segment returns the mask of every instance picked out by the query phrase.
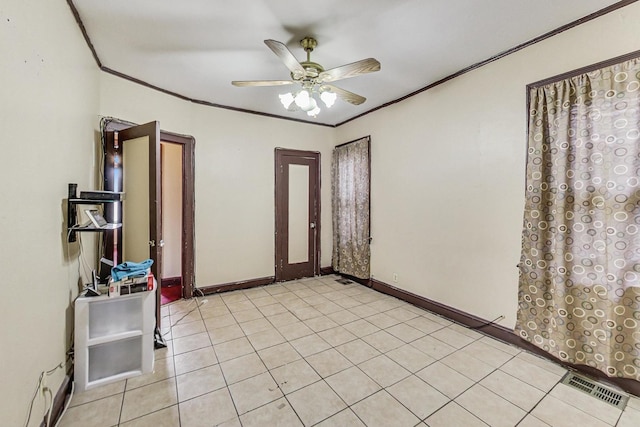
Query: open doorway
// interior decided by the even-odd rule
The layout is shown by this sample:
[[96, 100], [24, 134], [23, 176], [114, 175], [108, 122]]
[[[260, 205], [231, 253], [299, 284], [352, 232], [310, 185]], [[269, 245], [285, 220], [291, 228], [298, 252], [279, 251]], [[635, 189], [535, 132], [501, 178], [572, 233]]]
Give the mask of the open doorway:
[[161, 196], [162, 204], [161, 215], [162, 233], [164, 245], [163, 250], [161, 301], [162, 305], [181, 299], [183, 294], [182, 271], [182, 246], [183, 225], [182, 214], [183, 208], [182, 204], [183, 194], [183, 147], [179, 144], [161, 141], [160, 147], [161, 179]]

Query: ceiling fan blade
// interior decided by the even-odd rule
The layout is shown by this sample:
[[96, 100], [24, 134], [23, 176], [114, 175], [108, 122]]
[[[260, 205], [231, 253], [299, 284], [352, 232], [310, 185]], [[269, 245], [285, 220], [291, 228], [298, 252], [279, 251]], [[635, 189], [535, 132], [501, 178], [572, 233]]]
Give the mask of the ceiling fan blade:
[[295, 57], [286, 46], [287, 45], [275, 40], [269, 39], [264, 41], [264, 43], [283, 61], [285, 65], [291, 72], [296, 79], [304, 77], [305, 73], [305, 70]]
[[353, 63], [341, 66], [324, 71], [319, 74], [318, 80], [322, 82], [332, 82], [337, 80], [349, 78], [373, 72], [380, 71], [380, 62], [373, 58], [361, 60]]
[[240, 87], [247, 87], [268, 86], [276, 86], [289, 85], [295, 82], [288, 80], [260, 80], [258, 81], [231, 81], [232, 85]]
[[359, 105], [365, 102], [366, 98], [349, 91], [340, 88], [332, 85], [323, 85], [322, 87], [328, 89], [339, 97], [343, 100], [354, 105]]

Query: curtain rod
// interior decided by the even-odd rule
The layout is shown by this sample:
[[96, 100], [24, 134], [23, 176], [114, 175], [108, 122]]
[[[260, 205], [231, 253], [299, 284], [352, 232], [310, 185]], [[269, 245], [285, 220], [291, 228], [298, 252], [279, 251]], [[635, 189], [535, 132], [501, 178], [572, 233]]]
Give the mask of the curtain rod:
[[333, 148], [338, 148], [349, 144], [357, 142], [365, 138], [370, 142], [370, 135], [366, 135], [368, 136], [361, 137], [351, 141], [337, 145]]
[[527, 85], [527, 90], [543, 86], [583, 74], [595, 71], [595, 70], [638, 58], [640, 58], [640, 49], [632, 52], [612, 58], [596, 63], [589, 65], [567, 72], [535, 82], [531, 83]]

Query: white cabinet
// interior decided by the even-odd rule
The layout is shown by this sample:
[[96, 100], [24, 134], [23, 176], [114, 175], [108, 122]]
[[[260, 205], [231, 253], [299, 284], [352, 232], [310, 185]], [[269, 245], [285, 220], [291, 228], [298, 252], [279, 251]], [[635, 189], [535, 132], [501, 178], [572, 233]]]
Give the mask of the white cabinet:
[[155, 306], [155, 290], [114, 297], [103, 296], [93, 297], [79, 297], [75, 302], [75, 389], [81, 391], [153, 371], [154, 350]]

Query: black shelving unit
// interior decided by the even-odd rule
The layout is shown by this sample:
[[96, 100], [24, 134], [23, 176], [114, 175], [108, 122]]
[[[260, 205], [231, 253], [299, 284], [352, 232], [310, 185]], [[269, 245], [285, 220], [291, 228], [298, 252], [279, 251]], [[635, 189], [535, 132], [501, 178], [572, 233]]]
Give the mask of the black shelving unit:
[[[82, 226], [77, 223], [77, 209], [78, 205], [100, 205], [118, 203], [122, 201], [122, 193], [113, 193], [114, 197], [111, 199], [79, 198], [77, 195], [77, 184], [73, 183], [68, 183], [68, 205], [67, 216], [68, 238], [68, 242], [76, 242], [76, 232], [103, 232], [108, 229], [100, 228], [93, 226]], [[122, 226], [122, 224], [116, 224], [115, 229]], [[110, 228], [111, 230], [115, 228]]]

